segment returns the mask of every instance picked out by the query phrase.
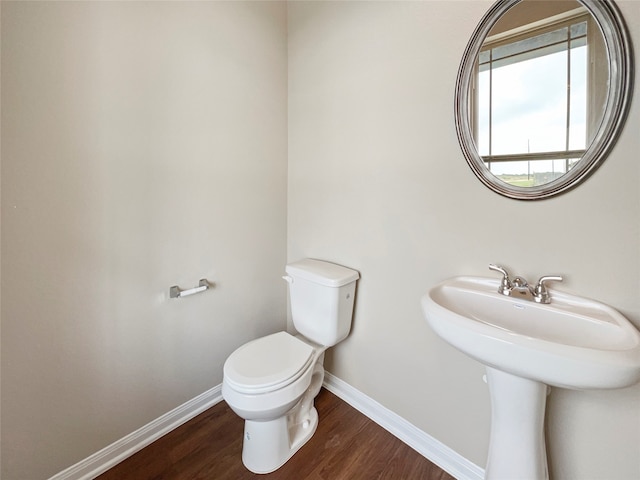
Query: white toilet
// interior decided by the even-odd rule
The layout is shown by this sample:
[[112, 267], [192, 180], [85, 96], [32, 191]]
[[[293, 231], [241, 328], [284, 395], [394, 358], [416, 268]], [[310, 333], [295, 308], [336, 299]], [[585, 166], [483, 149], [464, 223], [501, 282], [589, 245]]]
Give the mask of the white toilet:
[[324, 351], [347, 337], [351, 327], [356, 281], [359, 277], [358, 271], [324, 261], [305, 259], [285, 266], [287, 275], [283, 277], [289, 284], [291, 311], [293, 323], [299, 334], [295, 336], [283, 331], [248, 342], [233, 352], [225, 362], [222, 395], [233, 411], [245, 420], [242, 459], [245, 466], [254, 473], [265, 474], [277, 470], [310, 439], [317, 427], [318, 415], [313, 403], [322, 385], [324, 374]]

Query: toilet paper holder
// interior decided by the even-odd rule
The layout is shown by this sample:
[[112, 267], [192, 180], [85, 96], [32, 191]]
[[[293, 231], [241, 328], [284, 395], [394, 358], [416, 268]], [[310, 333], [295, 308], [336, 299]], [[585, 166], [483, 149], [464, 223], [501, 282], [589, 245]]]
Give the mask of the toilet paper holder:
[[197, 287], [192, 288], [183, 290], [176, 285], [170, 287], [170, 298], [179, 298], [203, 292], [208, 289], [212, 286], [207, 279], [201, 279]]

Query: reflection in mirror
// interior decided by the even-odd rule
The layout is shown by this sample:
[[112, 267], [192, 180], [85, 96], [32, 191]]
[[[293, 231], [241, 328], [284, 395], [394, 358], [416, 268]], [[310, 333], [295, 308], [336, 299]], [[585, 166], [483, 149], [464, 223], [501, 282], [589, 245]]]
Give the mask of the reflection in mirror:
[[630, 100], [632, 80], [631, 47], [619, 13], [611, 0], [499, 0], [484, 17], [476, 29], [463, 58], [456, 88], [456, 126], [463, 151], [470, 166], [483, 183], [502, 195], [520, 199], [544, 198], [565, 191], [587, 177], [605, 157], [615, 140], [624, 121]]
[[600, 122], [607, 84], [608, 70], [605, 56], [602, 62], [604, 43], [599, 30], [588, 11], [576, 1], [537, 1], [525, 0], [509, 9], [492, 28], [480, 51], [473, 92], [475, 112], [471, 116], [478, 150], [490, 172], [503, 182], [524, 187], [546, 184], [567, 173], [584, 154]]

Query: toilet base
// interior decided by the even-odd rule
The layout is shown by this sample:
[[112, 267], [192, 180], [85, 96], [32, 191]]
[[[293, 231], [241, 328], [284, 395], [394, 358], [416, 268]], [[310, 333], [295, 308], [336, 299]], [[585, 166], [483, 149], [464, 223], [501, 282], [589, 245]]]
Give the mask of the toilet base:
[[243, 463], [247, 469], [256, 474], [266, 474], [275, 471], [287, 462], [315, 433], [318, 423], [318, 415], [316, 410], [314, 406], [309, 410], [307, 418], [302, 423], [290, 425], [290, 414], [276, 419], [268, 421], [257, 421], [245, 420], [242, 457]]
[[323, 362], [324, 358], [323, 351], [314, 365], [311, 381], [307, 389], [298, 403], [284, 416], [269, 421], [245, 420], [242, 459], [246, 468], [254, 473], [265, 474], [275, 471], [287, 462], [315, 433], [318, 423], [318, 414], [313, 403], [321, 388], [324, 376]]

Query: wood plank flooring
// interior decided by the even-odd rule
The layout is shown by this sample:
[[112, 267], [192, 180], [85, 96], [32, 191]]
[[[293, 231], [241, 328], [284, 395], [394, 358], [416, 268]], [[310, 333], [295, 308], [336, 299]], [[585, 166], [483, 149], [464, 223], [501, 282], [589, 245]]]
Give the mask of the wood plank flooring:
[[236, 416], [224, 402], [219, 403], [98, 477], [99, 480], [227, 480], [261, 479], [268, 480], [443, 480], [456, 480], [451, 476], [433, 464], [371, 420], [331, 393], [323, 388], [315, 401], [320, 419], [316, 434], [282, 468], [268, 475], [256, 475], [245, 469], [241, 460], [243, 420]]

